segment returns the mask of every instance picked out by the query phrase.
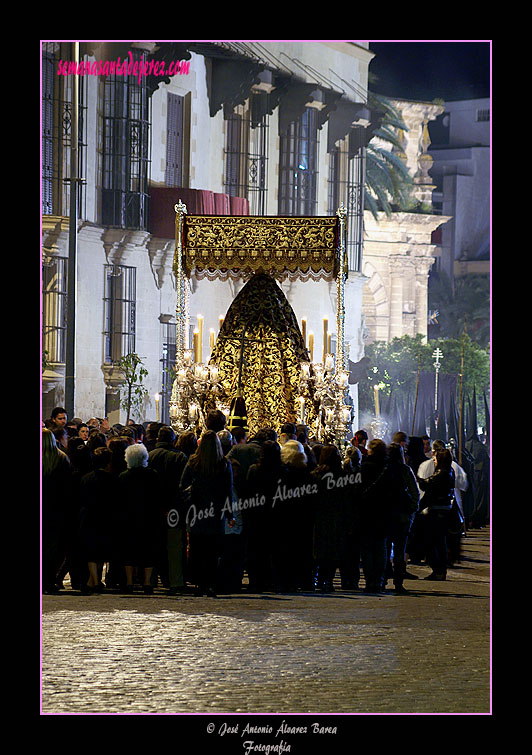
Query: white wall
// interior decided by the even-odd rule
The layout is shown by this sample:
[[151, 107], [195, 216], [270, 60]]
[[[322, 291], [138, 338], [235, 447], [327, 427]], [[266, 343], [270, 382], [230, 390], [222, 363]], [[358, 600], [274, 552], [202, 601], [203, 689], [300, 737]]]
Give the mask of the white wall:
[[488, 146], [490, 143], [490, 121], [477, 121], [477, 112], [480, 110], [490, 110], [490, 98], [468, 100], [445, 103], [445, 112], [450, 114], [450, 125], [449, 144], [457, 147], [477, 145]]

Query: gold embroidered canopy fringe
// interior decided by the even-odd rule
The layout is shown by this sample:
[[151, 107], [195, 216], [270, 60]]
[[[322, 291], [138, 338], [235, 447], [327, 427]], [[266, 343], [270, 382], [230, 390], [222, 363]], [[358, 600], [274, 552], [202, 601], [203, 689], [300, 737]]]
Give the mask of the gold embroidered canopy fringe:
[[[339, 272], [339, 217], [275, 217], [253, 216], [185, 216], [182, 225], [182, 271], [188, 278], [193, 273], [199, 278], [246, 278], [257, 273], [268, 273], [278, 279], [291, 278], [334, 280]], [[178, 262], [175, 258], [173, 271], [177, 271]]]

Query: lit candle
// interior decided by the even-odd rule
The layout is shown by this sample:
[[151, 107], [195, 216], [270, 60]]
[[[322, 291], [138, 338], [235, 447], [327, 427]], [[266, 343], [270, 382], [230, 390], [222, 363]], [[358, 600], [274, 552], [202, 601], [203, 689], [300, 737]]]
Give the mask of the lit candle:
[[194, 421], [196, 417], [197, 406], [194, 404], [190, 404], [189, 409], [189, 420]]
[[350, 371], [340, 370], [337, 375], [338, 385], [342, 388], [346, 388], [348, 384], [348, 380], [350, 375]]
[[323, 321], [323, 363], [325, 363], [326, 356], [327, 352], [328, 332], [328, 318], [324, 316]]
[[160, 422], [160, 414], [159, 407], [160, 395], [161, 394], [157, 393], [154, 396], [155, 400], [156, 414], [156, 422]]
[[194, 330], [193, 339], [193, 345], [194, 361], [196, 364], [199, 360], [199, 332], [196, 328], [196, 330]]
[[303, 341], [305, 346], [306, 346], [306, 332], [307, 322], [306, 318], [303, 318], [301, 322], [301, 329]]
[[210, 330], [210, 346], [211, 352], [214, 348], [215, 342], [215, 331], [212, 327]]
[[374, 387], [375, 407], [375, 412], [377, 419], [380, 415], [379, 402], [379, 385], [375, 385]]
[[310, 376], [310, 364], [306, 362], [302, 362], [301, 365], [301, 369], [302, 377], [304, 380], [308, 380]]
[[202, 362], [203, 354], [203, 327], [204, 317], [201, 315], [197, 315], [199, 337], [198, 342], [198, 360], [196, 361]]
[[334, 356], [330, 353], [326, 355], [325, 360], [325, 369], [329, 371], [332, 371], [334, 367]]
[[342, 408], [342, 418], [343, 422], [347, 424], [349, 421], [351, 417], [351, 410], [350, 406], [344, 405]]
[[327, 352], [330, 354], [332, 351], [332, 334], [330, 334], [328, 335], [327, 344]]
[[194, 351], [191, 349], [186, 349], [184, 352], [184, 363], [188, 366], [189, 366], [193, 363], [194, 359]]
[[300, 408], [300, 413], [299, 415], [301, 424], [302, 423], [304, 423], [305, 419], [305, 398], [301, 396], [300, 398], [299, 396]]
[[223, 325], [224, 320], [224, 316], [222, 315], [220, 315], [219, 318], [219, 329], [220, 331]]
[[309, 332], [309, 343], [310, 361], [313, 362], [314, 346], [314, 336], [313, 332]]

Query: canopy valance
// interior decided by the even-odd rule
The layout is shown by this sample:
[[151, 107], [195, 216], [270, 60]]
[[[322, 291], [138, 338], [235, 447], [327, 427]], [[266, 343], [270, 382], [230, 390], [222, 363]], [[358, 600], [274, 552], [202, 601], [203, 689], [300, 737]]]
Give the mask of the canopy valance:
[[270, 274], [277, 278], [323, 278], [334, 281], [338, 273], [340, 256], [339, 241], [339, 216], [325, 217], [202, 216], [184, 215], [182, 217], [182, 244], [176, 244], [176, 257], [173, 268], [178, 269], [178, 253], [182, 255], [181, 263], [183, 272], [188, 278], [193, 273], [199, 278], [211, 278], [246, 277], [261, 272]]

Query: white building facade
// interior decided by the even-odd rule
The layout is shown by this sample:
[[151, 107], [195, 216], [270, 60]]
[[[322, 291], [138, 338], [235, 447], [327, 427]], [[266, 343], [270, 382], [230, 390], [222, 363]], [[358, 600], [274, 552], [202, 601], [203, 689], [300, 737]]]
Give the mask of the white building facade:
[[455, 277], [470, 274], [490, 275], [490, 211], [491, 157], [490, 98], [446, 102], [443, 111], [431, 126], [431, 141], [430, 154], [433, 159], [433, 167], [431, 173], [435, 183], [434, 204], [438, 211], [453, 218], [442, 229], [439, 269], [445, 272], [452, 284]]
[[[42, 237], [43, 417], [48, 418], [53, 407], [65, 405], [66, 345], [69, 307], [75, 302], [74, 402], [68, 413], [82, 419], [107, 416], [111, 424], [126, 421], [120, 405], [120, 383], [113, 365], [120, 357], [135, 351], [148, 371], [146, 403], [138, 421], [167, 420], [175, 343], [176, 286], [173, 272], [175, 203], [182, 198], [191, 213], [268, 215], [334, 215], [341, 201], [348, 207], [349, 249], [345, 334], [351, 362], [363, 357], [362, 289], [366, 279], [361, 270], [361, 154], [371, 134], [371, 116], [366, 107], [368, 66], [372, 56], [365, 43], [336, 42], [218, 43], [81, 43], [79, 60], [94, 71], [79, 76], [79, 181], [75, 291], [68, 291], [67, 274], [71, 240], [69, 229], [69, 170], [73, 72], [64, 65], [72, 56], [72, 43], [45, 42], [42, 46], [43, 66]], [[281, 285], [299, 321], [305, 318], [307, 334], [314, 333], [315, 358], [322, 358], [323, 319], [327, 317], [335, 350], [336, 284], [318, 280], [286, 281]], [[189, 309], [192, 318], [203, 317], [203, 361], [208, 361], [210, 340], [243, 282], [199, 279], [191, 277]], [[112, 61], [137, 63], [137, 74], [122, 75]], [[157, 76], [155, 63], [168, 67], [174, 61], [173, 75]], [[356, 414], [357, 401], [356, 386], [350, 386]], [[162, 396], [156, 409], [155, 394]]]

